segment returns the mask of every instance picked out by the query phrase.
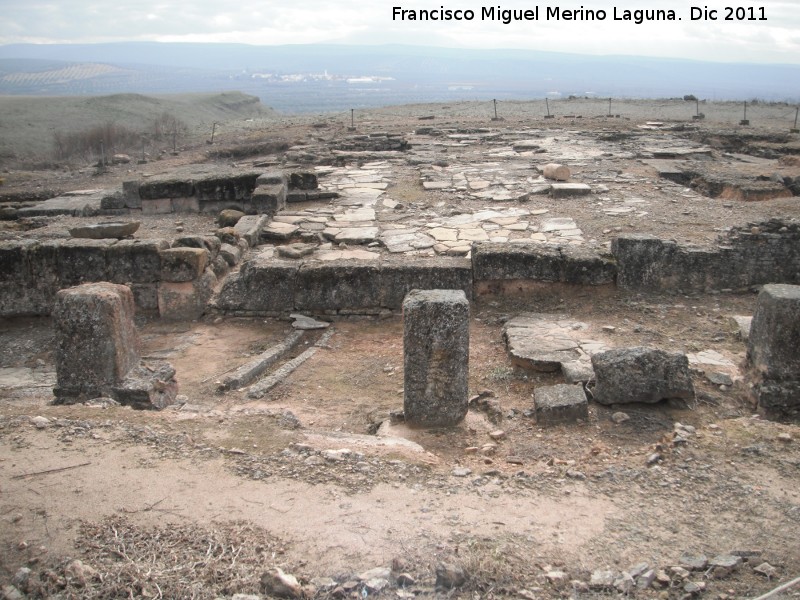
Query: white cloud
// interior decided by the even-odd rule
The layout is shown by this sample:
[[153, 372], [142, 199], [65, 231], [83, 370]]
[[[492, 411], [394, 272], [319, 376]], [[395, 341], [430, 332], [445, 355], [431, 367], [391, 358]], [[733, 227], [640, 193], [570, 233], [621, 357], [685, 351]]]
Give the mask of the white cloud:
[[[689, 6], [697, 4], [719, 10], [718, 17], [724, 17], [721, 0], [705, 0], [705, 4], [682, 0], [638, 3], [649, 9], [674, 9], [680, 21], [637, 24], [613, 20], [613, 8], [637, 8], [628, 0], [551, 0], [539, 4], [540, 22], [505, 23], [480, 20], [481, 6], [499, 6], [505, 9], [533, 9], [538, 3], [515, 0], [505, 2], [465, 0], [394, 0], [386, 2], [311, 0], [240, 0], [229, 6], [214, 0], [196, 0], [192, 3], [169, 0], [117, 0], [111, 3], [94, 0], [62, 0], [55, 2], [33, 0], [14, 4], [3, 9], [5, 25], [0, 32], [0, 44], [28, 41], [91, 42], [132, 40], [234, 42], [255, 44], [342, 43], [391, 43], [478, 48], [517, 48], [577, 53], [642, 55], [729, 61], [800, 63], [800, 12], [795, 1], [771, 0], [755, 3], [744, 0], [740, 4], [764, 8], [768, 21], [690, 21]], [[478, 14], [472, 22], [440, 21], [432, 22], [392, 21], [392, 6], [410, 9], [472, 9]], [[543, 20], [547, 6], [574, 9], [606, 10], [607, 19], [593, 22]]]

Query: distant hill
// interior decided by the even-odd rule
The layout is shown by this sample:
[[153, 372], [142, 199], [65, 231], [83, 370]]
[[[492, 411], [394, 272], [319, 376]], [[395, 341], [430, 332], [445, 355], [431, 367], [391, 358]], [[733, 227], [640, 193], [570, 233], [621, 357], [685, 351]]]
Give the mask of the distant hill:
[[259, 97], [264, 104], [284, 112], [321, 112], [400, 103], [484, 99], [528, 99], [549, 96], [588, 95], [647, 98], [681, 97], [687, 93], [709, 100], [752, 99], [791, 101], [800, 100], [800, 65], [742, 64], [620, 56], [595, 56], [520, 50], [478, 50], [394, 45], [376, 46], [322, 45], [253, 46], [241, 44], [135, 43], [64, 45], [19, 44], [0, 46], [0, 94], [49, 95], [194, 92], [236, 89]]
[[[261, 104], [257, 97], [235, 92], [211, 94], [189, 94], [153, 96], [129, 93], [90, 97], [72, 96], [49, 97], [13, 96], [0, 96], [0, 161], [16, 158], [47, 160], [51, 155], [55, 133], [79, 132], [100, 125], [112, 123], [146, 133], [152, 131], [154, 122], [166, 114], [177, 118], [189, 127], [188, 135], [208, 134], [213, 123], [275, 116], [275, 112]], [[51, 65], [41, 72], [46, 77], [59, 70], [56, 65]], [[82, 75], [85, 71], [75, 70]]]

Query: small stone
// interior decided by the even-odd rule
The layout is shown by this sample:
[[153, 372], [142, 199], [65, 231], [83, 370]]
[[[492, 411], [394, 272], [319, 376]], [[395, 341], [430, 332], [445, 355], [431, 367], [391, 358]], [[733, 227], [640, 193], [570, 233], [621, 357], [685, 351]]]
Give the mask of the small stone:
[[333, 462], [340, 462], [345, 461], [347, 456], [348, 456], [352, 453], [349, 449], [345, 449], [333, 450], [329, 449], [321, 452], [321, 456], [326, 460]]
[[90, 566], [85, 564], [81, 561], [76, 559], [70, 562], [65, 569], [64, 573], [67, 579], [72, 581], [73, 584], [79, 587], [84, 587], [91, 581], [99, 578], [98, 572]]
[[753, 571], [762, 575], [770, 579], [777, 574], [777, 569], [768, 563], [764, 562], [759, 565], [753, 568]]
[[274, 569], [263, 574], [261, 578], [261, 588], [264, 593], [282, 598], [302, 598], [302, 588], [297, 580], [293, 575], [284, 573], [280, 568], [276, 567]]
[[586, 476], [583, 472], [573, 469], [568, 469], [566, 473], [566, 477], [568, 478], [580, 480], [585, 480]]
[[472, 470], [468, 468], [462, 467], [454, 468], [451, 474], [455, 477], [465, 477], [469, 476], [472, 472]]
[[590, 590], [589, 586], [586, 582], [579, 580], [570, 580], [570, 585], [576, 593], [588, 593]]
[[380, 592], [390, 585], [389, 581], [387, 579], [379, 578], [374, 578], [367, 580], [364, 584], [366, 589], [373, 593], [378, 593]]
[[498, 441], [503, 439], [507, 436], [506, 435], [505, 431], [501, 430], [497, 430], [489, 433], [489, 438], [490, 436], [493, 440]]
[[241, 218], [245, 216], [243, 212], [236, 210], [231, 209], [227, 209], [220, 212], [217, 218], [217, 223], [222, 227], [232, 227], [236, 225]]
[[733, 386], [733, 381], [731, 376], [725, 373], [713, 371], [710, 371], [705, 373], [706, 378], [712, 383], [716, 385]]
[[705, 588], [705, 582], [695, 582], [689, 581], [684, 584], [683, 588], [686, 593], [694, 595], [701, 593]]
[[391, 569], [383, 567], [378, 567], [369, 570], [363, 573], [358, 576], [359, 580], [366, 581], [372, 579], [389, 579], [391, 575]]
[[606, 332], [607, 333], [613, 333], [616, 331], [616, 327], [607, 325], [602, 327], [602, 331]]
[[787, 432], [783, 432], [778, 434], [776, 439], [781, 442], [787, 443], [791, 443], [793, 440], [792, 436], [788, 433]]
[[649, 564], [645, 562], [641, 562], [634, 566], [627, 571], [634, 579], [638, 578], [642, 574], [649, 570]]
[[630, 416], [626, 413], [622, 412], [616, 412], [612, 414], [611, 419], [615, 424], [621, 424], [629, 420], [630, 420]]
[[399, 574], [396, 579], [397, 585], [403, 587], [409, 587], [415, 585], [417, 583], [415, 578], [409, 574], [404, 572]]
[[636, 580], [637, 587], [640, 589], [648, 589], [653, 583], [656, 578], [656, 571], [653, 569], [649, 569], [637, 577]]
[[651, 466], [656, 464], [662, 460], [663, 459], [662, 455], [658, 452], [656, 452], [649, 455], [646, 462], [647, 466]]
[[31, 573], [31, 569], [26, 567], [20, 567], [16, 572], [13, 578], [13, 584], [19, 588], [23, 589], [27, 588], [28, 583]]
[[742, 558], [738, 556], [728, 555], [720, 555], [713, 558], [709, 563], [713, 577], [718, 578], [726, 577], [734, 571], [737, 570], [742, 563]]
[[705, 569], [708, 564], [708, 558], [704, 555], [691, 555], [685, 554], [680, 557], [679, 561], [681, 566], [691, 571], [700, 571]]
[[677, 578], [683, 580], [687, 579], [690, 575], [690, 571], [682, 567], [678, 566], [674, 566], [670, 568], [671, 573]]
[[439, 563], [436, 567], [436, 588], [451, 589], [464, 585], [467, 580], [467, 575], [465, 571], [461, 566], [450, 563]]
[[329, 327], [330, 323], [317, 320], [311, 317], [294, 313], [289, 316], [293, 319], [292, 328], [300, 330], [310, 330], [325, 329]]
[[654, 582], [660, 587], [668, 587], [671, 583], [671, 579], [669, 575], [663, 570], [658, 570], [655, 574]]
[[2, 597], [6, 600], [24, 600], [25, 596], [20, 592], [18, 588], [12, 585], [4, 585], [0, 590], [2, 593]]
[[41, 416], [37, 416], [31, 419], [31, 423], [38, 429], [44, 429], [50, 424], [50, 420], [48, 418]]
[[548, 571], [545, 575], [545, 577], [550, 584], [557, 589], [561, 589], [565, 587], [568, 581], [567, 575], [565, 572], [556, 570], [557, 571]]
[[614, 588], [619, 592], [623, 594], [627, 594], [635, 587], [635, 582], [632, 576], [628, 573], [623, 573], [615, 579], [614, 584]]
[[616, 578], [614, 571], [602, 570], [597, 570], [592, 573], [589, 583], [589, 587], [593, 589], [613, 589]]

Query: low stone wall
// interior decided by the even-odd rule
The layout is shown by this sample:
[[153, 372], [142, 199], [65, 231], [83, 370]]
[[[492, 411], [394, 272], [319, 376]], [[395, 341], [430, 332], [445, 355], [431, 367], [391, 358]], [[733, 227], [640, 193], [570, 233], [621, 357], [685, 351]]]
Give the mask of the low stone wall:
[[239, 273], [232, 273], [226, 280], [216, 302], [217, 309], [239, 315], [257, 315], [276, 316], [298, 311], [327, 315], [374, 314], [401, 309], [406, 294], [413, 289], [455, 289], [463, 291], [468, 299], [472, 297], [472, 271], [469, 259], [459, 258], [401, 259], [390, 257], [368, 261], [339, 260], [335, 261], [298, 261], [256, 257], [244, 263]]
[[29, 240], [0, 243], [0, 316], [50, 314], [57, 290], [83, 283], [105, 281], [130, 285], [139, 310], [156, 311], [164, 318], [193, 319], [204, 313], [215, 290], [219, 289], [213, 308], [240, 315], [284, 315], [295, 310], [327, 315], [370, 314], [400, 310], [405, 295], [413, 289], [462, 289], [469, 299], [488, 294], [532, 293], [537, 286], [546, 291], [554, 287], [591, 286], [596, 290], [619, 288], [660, 292], [701, 293], [716, 290], [749, 290], [752, 286], [770, 283], [800, 283], [800, 223], [776, 220], [729, 230], [715, 247], [694, 248], [644, 235], [626, 235], [612, 241], [612, 257], [583, 246], [485, 242], [473, 244], [472, 259], [443, 257], [422, 258], [387, 255], [371, 260], [278, 259], [269, 254], [256, 254], [244, 261], [239, 272], [228, 274], [252, 243], [256, 244], [269, 218], [264, 215], [245, 216], [228, 236], [187, 236], [171, 243], [165, 240]]
[[[108, 282], [128, 285], [132, 291], [137, 309], [152, 312], [169, 319], [194, 319], [203, 313], [217, 283], [217, 278], [226, 275], [233, 261], [222, 252], [224, 246], [215, 236], [186, 236], [170, 244], [167, 240], [103, 240], [73, 239], [40, 241], [0, 242], [0, 316], [43, 315], [51, 314], [58, 290], [89, 282]], [[239, 256], [246, 247], [237, 249]]]
[[244, 171], [240, 172], [203, 174], [124, 182], [122, 193], [103, 198], [101, 208], [104, 214], [121, 214], [140, 211], [144, 214], [167, 214], [177, 212], [195, 212], [212, 213], [227, 209], [237, 209], [249, 214], [261, 214], [274, 215], [286, 206], [286, 202], [328, 199], [337, 194], [318, 190], [317, 176], [311, 172], [288, 173], [279, 172]]
[[727, 289], [741, 291], [756, 285], [771, 283], [800, 283], [800, 223], [774, 219], [769, 221], [733, 228], [720, 237], [715, 247], [691, 247], [645, 235], [625, 235], [612, 241], [612, 251], [617, 263], [617, 285], [622, 289], [690, 293], [706, 292]]
[[472, 261], [475, 295], [491, 293], [510, 293], [516, 287], [523, 291], [527, 289], [526, 284], [532, 282], [554, 284], [567, 284], [597, 286], [614, 285], [617, 267], [613, 258], [583, 246], [570, 245], [556, 246], [533, 243], [489, 243], [474, 243], [472, 251]]

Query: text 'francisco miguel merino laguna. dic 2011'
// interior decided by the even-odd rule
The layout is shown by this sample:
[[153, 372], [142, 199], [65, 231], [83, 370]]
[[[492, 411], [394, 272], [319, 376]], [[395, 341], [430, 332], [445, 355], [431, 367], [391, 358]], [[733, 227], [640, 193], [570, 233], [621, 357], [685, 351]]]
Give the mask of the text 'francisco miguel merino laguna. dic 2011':
[[[501, 6], [492, 6], [482, 7], [478, 10], [441, 7], [429, 9], [405, 9], [400, 6], [392, 6], [392, 21], [494, 21], [506, 24], [525, 21], [580, 21], [584, 22], [623, 21], [639, 24], [656, 21], [678, 21], [684, 18], [671, 9], [622, 9], [610, 6], [609, 10], [580, 8], [574, 9], [565, 9], [558, 6], [537, 6], [524, 9], [505, 9]], [[711, 10], [706, 6], [691, 6], [685, 16], [692, 21], [767, 21], [765, 7], [727, 7]]]

